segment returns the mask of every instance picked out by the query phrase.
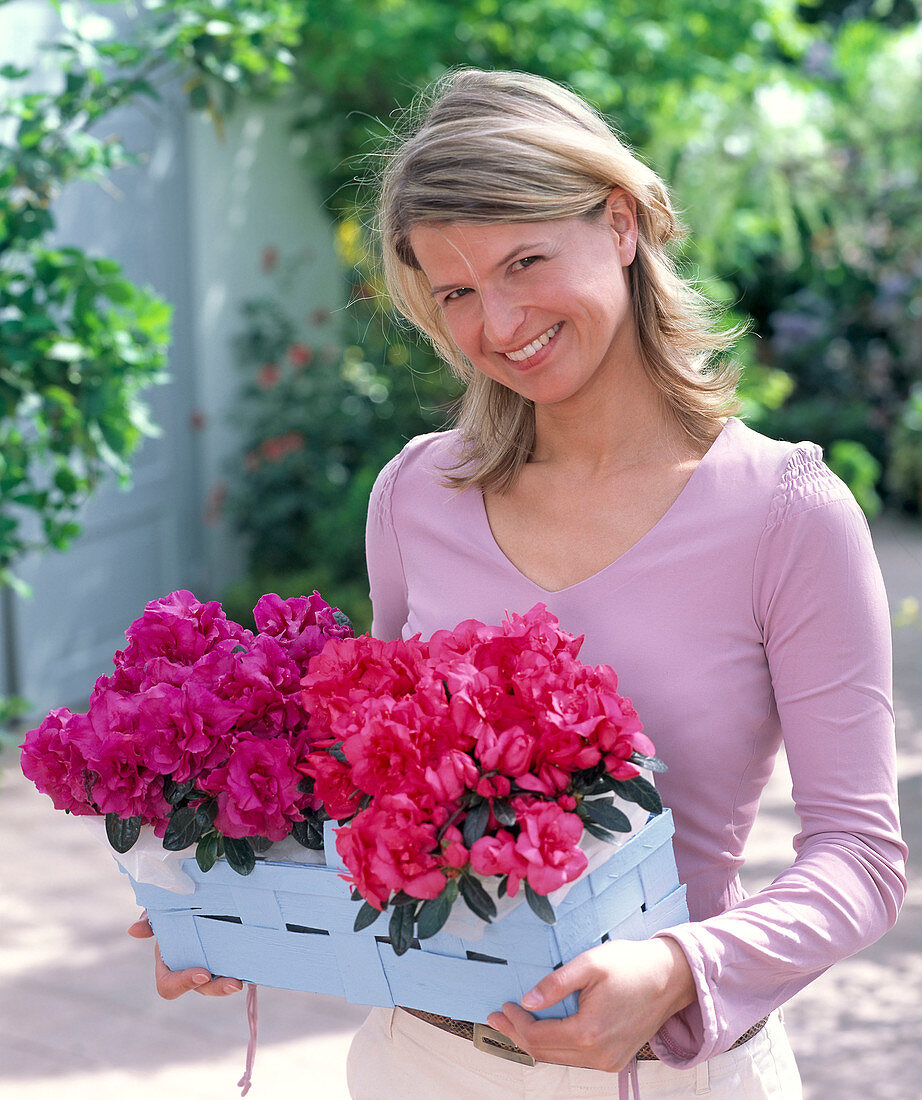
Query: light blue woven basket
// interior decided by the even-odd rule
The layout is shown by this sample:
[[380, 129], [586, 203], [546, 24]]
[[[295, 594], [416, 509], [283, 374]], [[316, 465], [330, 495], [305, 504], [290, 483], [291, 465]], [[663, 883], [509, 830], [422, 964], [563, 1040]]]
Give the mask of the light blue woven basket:
[[[131, 880], [139, 904], [146, 908], [165, 962], [172, 970], [201, 965], [213, 973], [272, 987], [340, 995], [357, 1004], [410, 1007], [479, 1022], [508, 1000], [517, 1001], [555, 966], [610, 938], [639, 940], [686, 920], [685, 888], [678, 883], [671, 842], [674, 827], [669, 810], [651, 819], [601, 866], [577, 882], [556, 909], [556, 925], [543, 924], [525, 903], [485, 928], [482, 938], [473, 942], [442, 932], [397, 957], [383, 935], [387, 930], [387, 915], [360, 933], [351, 931], [358, 908], [337, 867], [260, 860], [251, 875], [241, 878], [221, 860], [205, 874], [191, 858], [182, 867], [197, 885], [194, 894], [184, 895]], [[577, 1011], [575, 995], [538, 1015], [564, 1017]]]

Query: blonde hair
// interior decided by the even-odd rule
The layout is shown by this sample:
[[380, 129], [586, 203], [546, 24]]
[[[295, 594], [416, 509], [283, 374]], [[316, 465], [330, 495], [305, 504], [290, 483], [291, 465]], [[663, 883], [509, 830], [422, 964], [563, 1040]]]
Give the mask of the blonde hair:
[[446, 481], [460, 488], [506, 491], [535, 447], [533, 403], [475, 370], [454, 343], [408, 239], [414, 226], [462, 222], [523, 222], [595, 215], [614, 188], [622, 188], [636, 201], [638, 228], [637, 253], [629, 269], [630, 288], [643, 365], [665, 405], [692, 440], [708, 445], [719, 431], [722, 418], [735, 410], [736, 371], [712, 362], [738, 338], [740, 331], [716, 332], [710, 304], [678, 273], [667, 248], [684, 234], [660, 177], [635, 157], [596, 111], [577, 95], [547, 79], [525, 73], [465, 69], [449, 73], [417, 102], [410, 131], [387, 157], [381, 185], [378, 225], [386, 287], [397, 309], [426, 335], [438, 353], [467, 384], [457, 417], [464, 444], [463, 457]]

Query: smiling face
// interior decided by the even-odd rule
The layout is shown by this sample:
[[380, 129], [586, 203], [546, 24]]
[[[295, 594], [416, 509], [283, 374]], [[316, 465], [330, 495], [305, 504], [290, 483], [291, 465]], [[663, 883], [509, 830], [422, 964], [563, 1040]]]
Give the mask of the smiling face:
[[633, 259], [636, 245], [636, 222], [633, 200], [622, 190], [614, 190], [598, 214], [541, 222], [487, 223], [455, 223], [417, 226], [410, 232], [410, 242], [455, 344], [477, 370], [539, 405], [555, 404], [595, 389], [616, 371], [640, 367], [626, 270]]

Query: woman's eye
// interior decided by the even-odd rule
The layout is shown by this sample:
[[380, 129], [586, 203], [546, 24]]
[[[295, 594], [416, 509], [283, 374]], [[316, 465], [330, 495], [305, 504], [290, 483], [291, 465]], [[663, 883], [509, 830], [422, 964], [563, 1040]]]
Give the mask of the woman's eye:
[[513, 268], [525, 269], [531, 266], [541, 258], [538, 256], [527, 256], [514, 262]]
[[470, 288], [461, 287], [451, 291], [445, 295], [443, 301], [450, 301], [459, 299], [470, 292]]

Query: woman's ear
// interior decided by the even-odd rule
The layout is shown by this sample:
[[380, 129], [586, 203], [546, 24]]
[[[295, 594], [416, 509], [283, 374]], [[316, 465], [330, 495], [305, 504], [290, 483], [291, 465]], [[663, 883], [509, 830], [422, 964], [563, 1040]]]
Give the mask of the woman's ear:
[[636, 252], [638, 226], [637, 222], [636, 201], [632, 195], [622, 188], [616, 186], [609, 194], [605, 203], [605, 213], [606, 225], [615, 235], [621, 260], [623, 266], [628, 266], [633, 262]]

